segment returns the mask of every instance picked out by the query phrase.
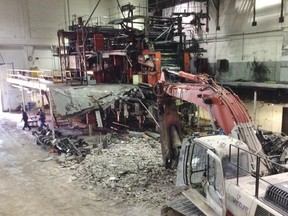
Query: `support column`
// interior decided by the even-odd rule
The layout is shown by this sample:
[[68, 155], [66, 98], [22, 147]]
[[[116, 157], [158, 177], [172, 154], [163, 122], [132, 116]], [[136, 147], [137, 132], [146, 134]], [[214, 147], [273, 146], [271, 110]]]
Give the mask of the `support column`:
[[44, 95], [42, 93], [41, 89], [39, 89], [41, 98], [41, 107], [43, 112], [45, 110], [44, 105]]
[[[53, 104], [52, 100], [51, 93], [50, 89], [48, 89], [49, 102], [50, 114], [51, 120], [51, 124], [50, 128], [52, 132], [52, 136], [54, 140], [55, 138], [55, 134], [54, 125], [54, 121], [53, 108]], [[43, 99], [43, 96], [42, 97]]]
[[25, 109], [25, 95], [23, 85], [21, 89], [22, 99], [22, 108]]
[[253, 113], [253, 121], [255, 128], [257, 128], [256, 121], [256, 116], [257, 102], [257, 92], [258, 91], [254, 90], [254, 98]]
[[89, 124], [88, 126], [89, 132], [89, 136], [92, 136], [93, 132], [92, 131], [92, 124]]

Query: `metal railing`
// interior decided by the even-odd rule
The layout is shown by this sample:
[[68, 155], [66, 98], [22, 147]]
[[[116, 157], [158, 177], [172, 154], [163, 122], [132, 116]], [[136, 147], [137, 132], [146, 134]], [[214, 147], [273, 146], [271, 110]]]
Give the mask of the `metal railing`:
[[32, 82], [42, 82], [49, 83], [49, 82], [53, 83], [60, 82], [66, 80], [66, 71], [61, 73], [61, 71], [47, 70], [42, 69], [36, 70], [15, 69], [12, 70], [8, 69], [7, 72], [6, 78], [10, 78], [20, 80]]
[[[260, 170], [261, 161], [264, 161], [271, 164], [273, 168], [274, 166], [276, 167], [284, 169], [282, 170], [287, 170], [287, 167], [268, 159], [261, 156], [257, 154], [253, 153], [248, 150], [244, 149], [232, 144], [230, 144], [229, 149], [229, 163], [236, 167], [236, 177], [237, 185], [239, 185], [239, 171], [241, 170], [245, 172], [250, 174], [251, 176], [255, 178], [255, 197], [258, 198], [259, 196], [259, 184], [260, 180], [268, 184], [268, 185], [272, 185], [271, 183], [261, 178], [262, 175], [260, 174], [261, 168]], [[255, 157], [256, 162], [255, 167], [255, 172], [252, 172], [241, 167], [240, 166], [239, 160], [240, 156], [240, 151], [245, 152]], [[232, 148], [236, 148], [237, 150], [237, 160], [236, 164], [231, 161], [232, 152]]]

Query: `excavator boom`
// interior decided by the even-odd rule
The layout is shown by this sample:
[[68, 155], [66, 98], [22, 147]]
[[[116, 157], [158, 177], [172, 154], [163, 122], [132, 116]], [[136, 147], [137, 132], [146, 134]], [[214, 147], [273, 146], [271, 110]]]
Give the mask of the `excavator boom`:
[[[215, 81], [204, 74], [196, 75], [191, 74], [181, 71], [177, 73], [173, 72], [171, 73], [175, 74], [191, 82], [179, 83], [175, 83], [167, 82], [165, 78], [170, 71], [166, 70], [163, 70], [159, 83], [160, 89], [158, 89], [159, 95], [161, 95], [159, 101], [163, 103], [165, 108], [168, 104], [164, 98], [168, 95], [174, 98], [177, 98], [197, 105], [207, 110], [211, 116], [224, 131], [227, 135], [231, 135], [241, 140], [247, 144], [250, 150], [264, 158], [267, 157], [262, 148], [262, 146], [255, 133], [251, 119], [245, 106], [238, 96], [232, 92], [217, 84]], [[173, 146], [172, 140], [169, 141], [164, 145], [169, 145]], [[169, 128], [166, 123], [166, 128]], [[164, 119], [161, 121], [165, 121], [165, 117]]]

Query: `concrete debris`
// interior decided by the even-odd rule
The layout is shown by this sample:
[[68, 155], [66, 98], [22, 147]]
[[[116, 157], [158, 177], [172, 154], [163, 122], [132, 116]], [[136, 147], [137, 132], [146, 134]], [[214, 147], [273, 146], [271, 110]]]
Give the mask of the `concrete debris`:
[[56, 140], [52, 140], [51, 134], [47, 135], [41, 132], [33, 133], [37, 138], [37, 144], [41, 145], [50, 151], [57, 154], [55, 157], [57, 162], [63, 167], [70, 169], [74, 173], [70, 181], [77, 181], [81, 183], [81, 189], [90, 190], [107, 198], [115, 200], [118, 203], [124, 202], [133, 204], [145, 202], [147, 207], [152, 207], [161, 206], [165, 201], [170, 192], [175, 186], [176, 175], [175, 171], [165, 169], [162, 163], [161, 145], [158, 140], [149, 136], [142, 132], [129, 131], [129, 134], [109, 133], [104, 135], [100, 133], [94, 136], [86, 137], [81, 137], [69, 135], [64, 137], [61, 132]]
[[[105, 196], [110, 199], [114, 199], [120, 202], [126, 202], [133, 204], [145, 202], [148, 206], [153, 207], [161, 205], [164, 203], [170, 191], [174, 188], [176, 176], [174, 171], [165, 169], [162, 164], [162, 159], [160, 145], [158, 141], [150, 138], [138, 136], [140, 133], [134, 138], [135, 133], [130, 133], [125, 135], [113, 134], [108, 134], [102, 137], [102, 141], [108, 144], [106, 149], [102, 148], [103, 144], [99, 143], [98, 148], [91, 149], [91, 154], [86, 155], [85, 159], [75, 166], [75, 160], [69, 161], [66, 155], [64, 163], [61, 159], [61, 164], [67, 167], [73, 167], [73, 177], [80, 181], [83, 189], [92, 188], [90, 189]], [[88, 144], [93, 146], [93, 143]]]
[[111, 84], [100, 84], [102, 85], [97, 85], [97, 89], [93, 86], [77, 87], [71, 87], [71, 86], [64, 88], [63, 87], [59, 88], [51, 88], [51, 95], [53, 107], [56, 114], [62, 116], [66, 117], [78, 115], [94, 110], [101, 107], [104, 110], [108, 108], [114, 101], [124, 97], [126, 93], [137, 88], [133, 85], [123, 84], [119, 84], [115, 85]]

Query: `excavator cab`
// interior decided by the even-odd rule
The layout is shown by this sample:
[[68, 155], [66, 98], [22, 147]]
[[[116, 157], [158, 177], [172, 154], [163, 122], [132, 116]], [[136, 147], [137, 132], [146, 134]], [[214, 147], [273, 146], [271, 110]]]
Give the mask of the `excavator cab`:
[[[187, 187], [181, 192], [189, 201], [191, 206], [193, 206], [205, 215], [226, 215], [227, 210], [226, 189], [225, 183], [227, 179], [234, 179], [248, 175], [244, 170], [249, 170], [249, 158], [247, 152], [243, 151], [238, 152], [230, 147], [233, 144], [248, 150], [247, 145], [242, 142], [225, 135], [211, 135], [213, 136], [197, 137], [198, 138], [193, 137], [183, 140], [182, 147], [180, 151], [180, 155], [177, 170], [177, 180], [176, 185]], [[182, 213], [185, 212], [176, 207], [175, 210]], [[236, 166], [237, 164], [241, 168], [237, 170]], [[191, 215], [186, 213], [183, 215]]]
[[180, 191], [174, 196], [173, 200], [169, 200], [163, 208], [164, 216], [168, 212], [173, 212], [172, 216], [185, 215], [207, 215], [211, 216], [222, 215], [248, 216], [277, 215], [288, 215], [287, 206], [287, 184], [287, 173], [283, 173], [269, 176], [260, 176], [260, 156], [257, 157], [256, 175], [253, 174], [250, 164], [251, 154], [247, 145], [241, 141], [231, 137], [223, 135], [212, 135], [212, 136], [185, 138], [180, 151], [179, 161], [177, 169], [177, 180], [176, 185]]
[[204, 143], [196, 141], [194, 139], [188, 144], [184, 144], [184, 155], [182, 163], [180, 162], [178, 167], [182, 166], [181, 170], [183, 170], [182, 175], [184, 184], [189, 186], [190, 190], [183, 191], [183, 193], [191, 202], [195, 203], [196, 207], [200, 209], [205, 215], [226, 215], [226, 208], [225, 179], [223, 172], [223, 168], [221, 160], [215, 153], [215, 149], [213, 147], [209, 146]]

